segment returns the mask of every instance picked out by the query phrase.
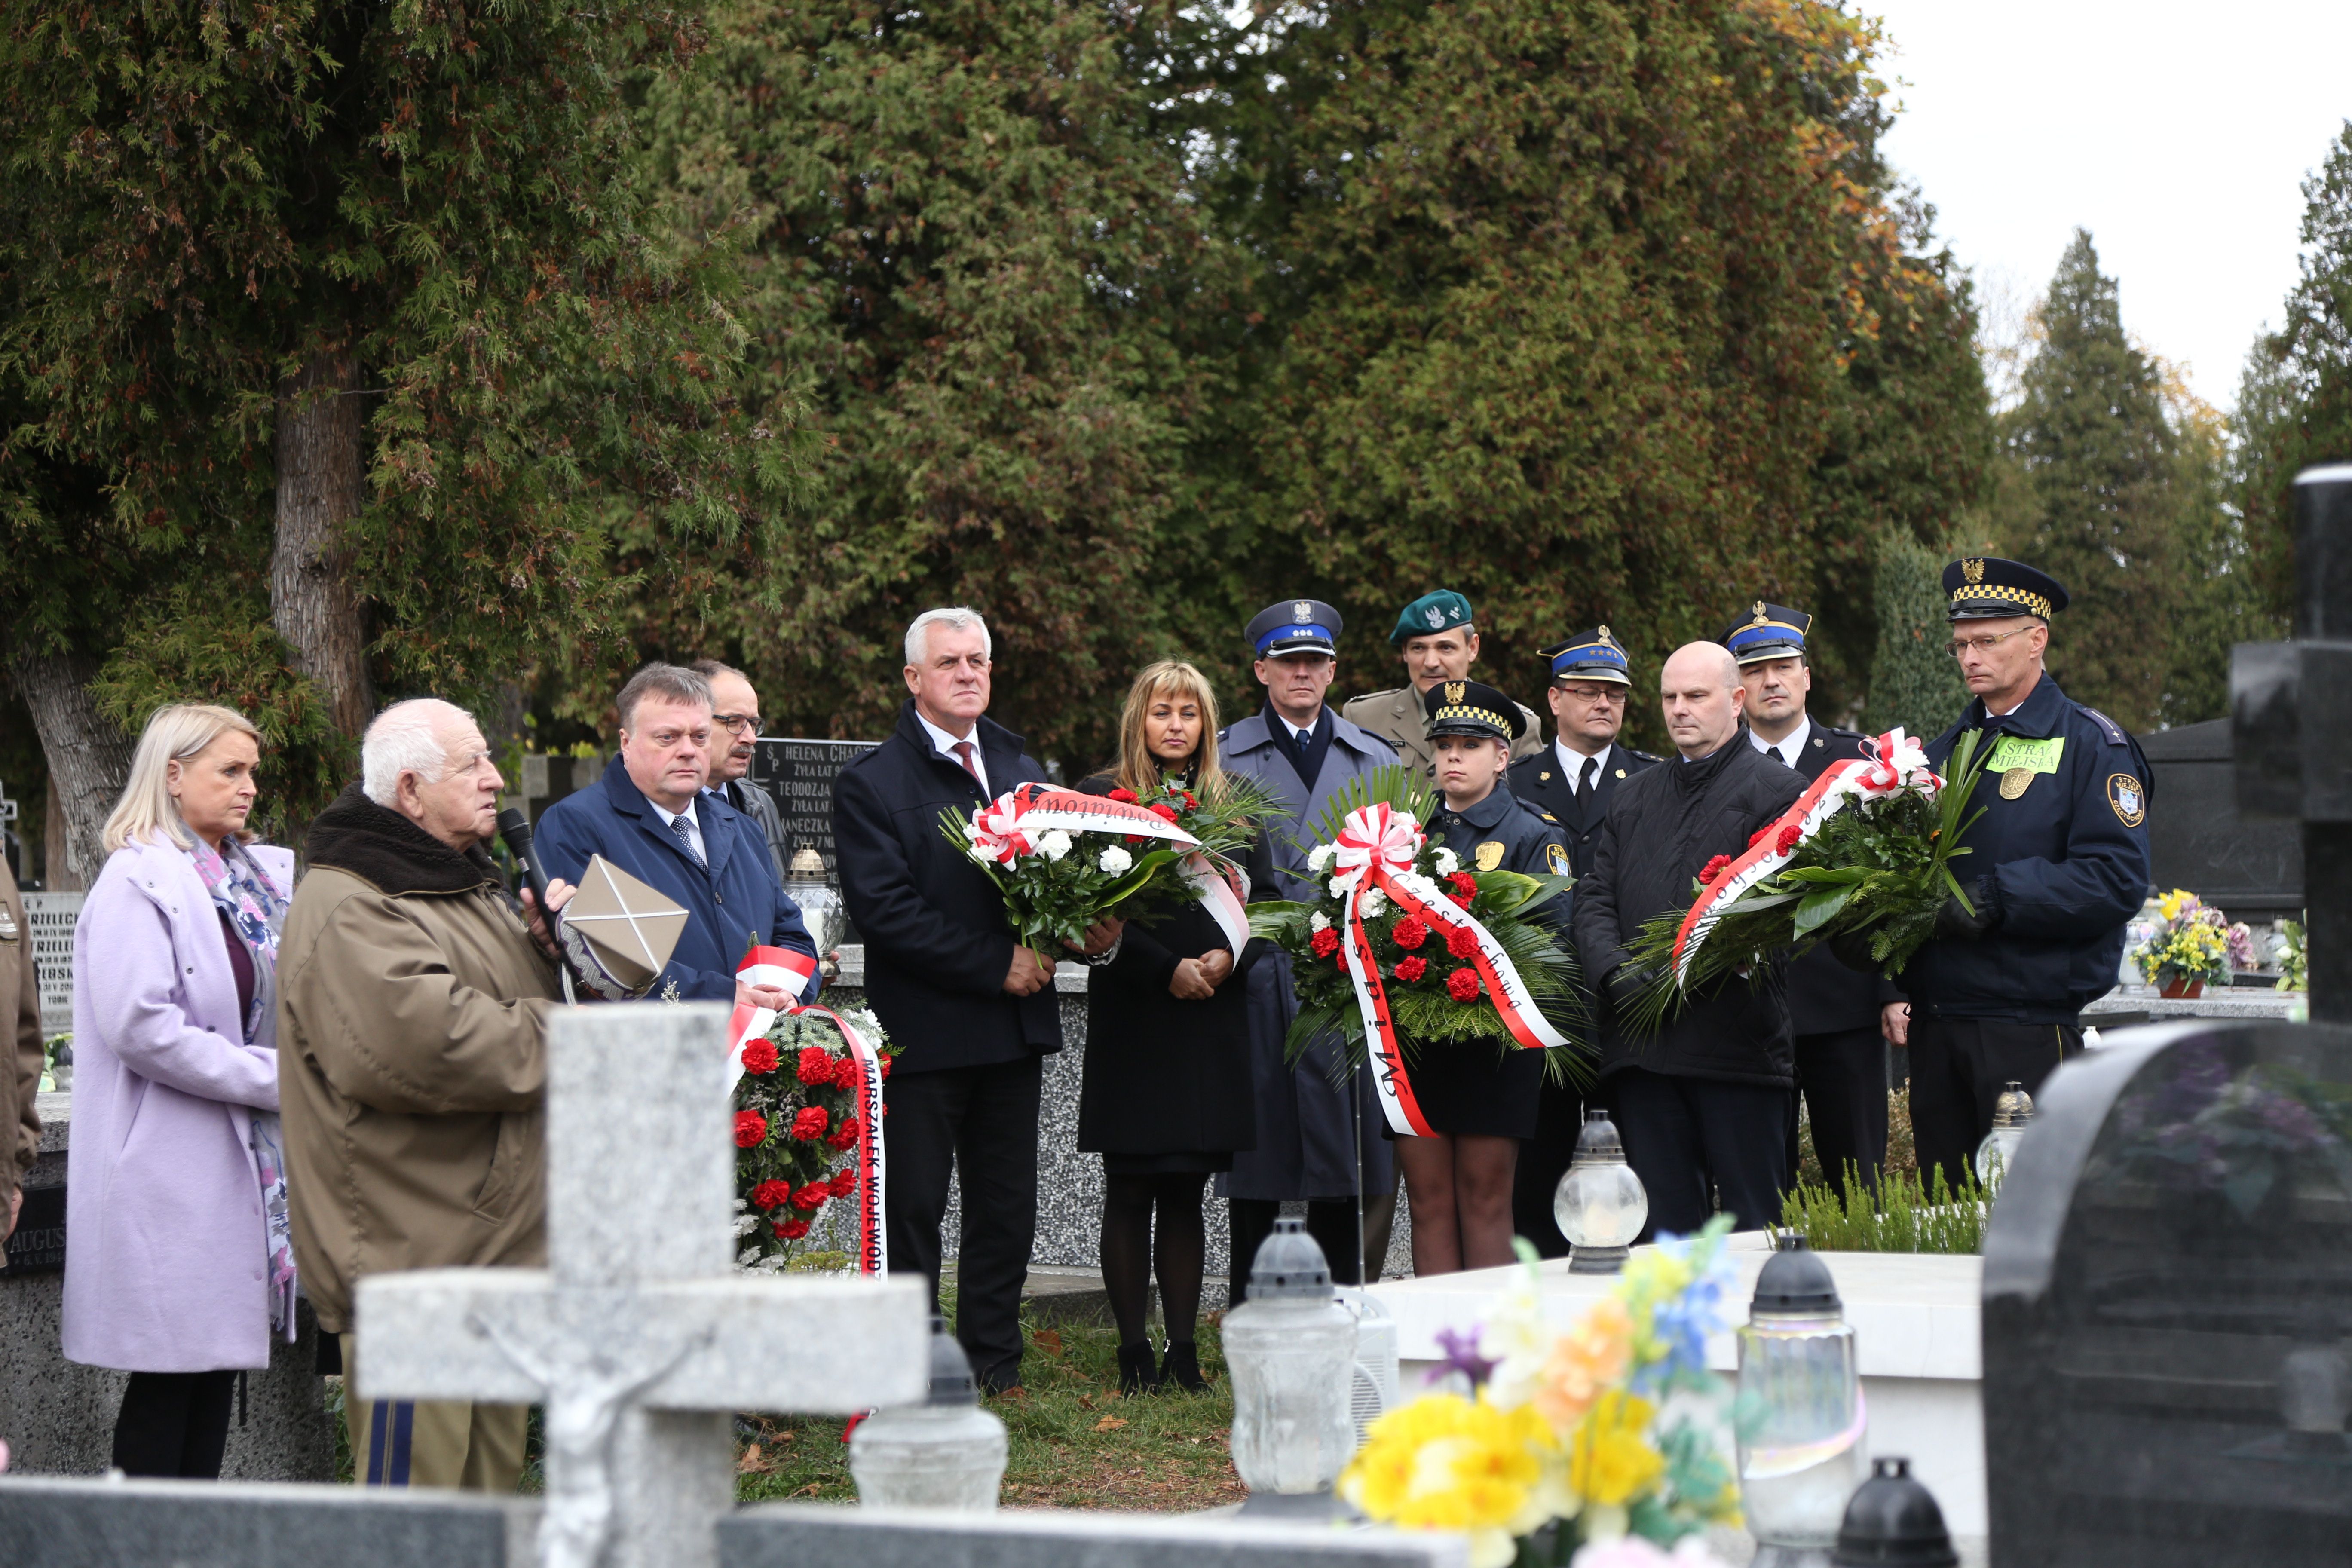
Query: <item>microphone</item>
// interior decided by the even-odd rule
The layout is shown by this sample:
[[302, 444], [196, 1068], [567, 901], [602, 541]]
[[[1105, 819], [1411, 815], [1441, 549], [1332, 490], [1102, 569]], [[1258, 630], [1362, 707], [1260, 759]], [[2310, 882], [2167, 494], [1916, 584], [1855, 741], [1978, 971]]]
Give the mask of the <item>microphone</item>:
[[521, 809], [509, 807], [498, 813], [497, 825], [500, 838], [521, 868], [541, 914], [549, 922], [550, 931], [552, 936], [554, 917], [548, 908], [548, 879], [535, 855], [532, 827]]

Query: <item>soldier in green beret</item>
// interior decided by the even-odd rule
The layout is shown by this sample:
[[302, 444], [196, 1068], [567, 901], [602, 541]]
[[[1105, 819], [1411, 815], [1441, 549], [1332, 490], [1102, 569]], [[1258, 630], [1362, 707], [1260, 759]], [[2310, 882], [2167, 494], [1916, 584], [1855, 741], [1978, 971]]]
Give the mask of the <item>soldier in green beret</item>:
[[[1426, 693], [1441, 681], [1465, 679], [1476, 658], [1480, 643], [1469, 601], [1455, 590], [1438, 589], [1413, 600], [1402, 609], [1389, 640], [1400, 652], [1409, 679], [1406, 686], [1351, 699], [1343, 708], [1343, 716], [1360, 728], [1392, 742], [1402, 763], [1433, 779], [1434, 753], [1427, 731], [1424, 706]], [[1514, 761], [1543, 751], [1540, 722], [1532, 710], [1515, 702], [1526, 727], [1510, 743]]]

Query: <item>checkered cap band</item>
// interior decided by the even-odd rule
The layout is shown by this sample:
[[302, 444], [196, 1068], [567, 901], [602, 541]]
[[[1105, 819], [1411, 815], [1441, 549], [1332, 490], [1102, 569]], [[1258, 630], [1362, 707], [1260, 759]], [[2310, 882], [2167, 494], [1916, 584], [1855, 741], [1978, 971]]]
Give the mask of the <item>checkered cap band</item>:
[[1965, 585], [1953, 591], [1951, 602], [1956, 605], [1994, 601], [2020, 605], [2023, 612], [2048, 620], [2055, 617], [2049, 597], [2028, 589], [2005, 585], [1976, 584]]

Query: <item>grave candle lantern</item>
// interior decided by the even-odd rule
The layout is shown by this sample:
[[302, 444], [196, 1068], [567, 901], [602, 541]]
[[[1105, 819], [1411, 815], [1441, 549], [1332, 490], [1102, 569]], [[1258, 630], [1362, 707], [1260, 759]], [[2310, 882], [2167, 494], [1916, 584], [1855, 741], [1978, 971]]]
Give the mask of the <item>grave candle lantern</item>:
[[1974, 1156], [1974, 1166], [1979, 1182], [1988, 1189], [1997, 1188], [2014, 1159], [2016, 1151], [2033, 1115], [2033, 1101], [2018, 1080], [2008, 1080], [2003, 1092], [1997, 1098], [1991, 1131], [1985, 1136]]
[[850, 1439], [848, 1461], [863, 1506], [926, 1508], [993, 1512], [1008, 1456], [1007, 1430], [999, 1417], [979, 1409], [974, 1378], [966, 1354], [938, 1316], [932, 1319], [930, 1392], [923, 1405], [882, 1409], [858, 1424]]
[[1909, 1460], [1902, 1458], [1883, 1458], [1874, 1461], [1874, 1475], [1856, 1490], [1844, 1510], [1832, 1562], [1837, 1568], [1958, 1568], [1958, 1559], [1935, 1497], [1908, 1473]]
[[1615, 1273], [1622, 1270], [1630, 1247], [1646, 1224], [1649, 1205], [1643, 1184], [1626, 1162], [1621, 1138], [1605, 1110], [1589, 1110], [1569, 1169], [1557, 1186], [1553, 1205], [1555, 1221], [1571, 1246], [1570, 1273]]
[[1822, 1259], [1798, 1238], [1767, 1260], [1759, 1277], [1749, 1322], [1738, 1331], [1740, 1402], [1754, 1411], [1753, 1425], [1742, 1425], [1738, 1447], [1743, 1506], [1749, 1530], [1759, 1543], [1756, 1568], [1807, 1568], [1826, 1563], [1847, 1502], [1862, 1478], [1861, 1439], [1867, 1426], [1852, 1327], [1844, 1321], [1832, 1277]]
[[842, 897], [829, 883], [822, 857], [816, 850], [805, 847], [794, 852], [785, 890], [799, 909], [820, 960], [832, 952], [847, 924]]
[[1222, 1330], [1224, 1354], [1233, 1378], [1234, 1405], [1231, 1446], [1234, 1468], [1254, 1494], [1328, 1495], [1355, 1446], [1349, 1398], [1358, 1332], [1356, 1318], [1337, 1300], [1325, 1257], [1298, 1218], [1281, 1218], [1255, 1257], [1246, 1302], [1226, 1314]]

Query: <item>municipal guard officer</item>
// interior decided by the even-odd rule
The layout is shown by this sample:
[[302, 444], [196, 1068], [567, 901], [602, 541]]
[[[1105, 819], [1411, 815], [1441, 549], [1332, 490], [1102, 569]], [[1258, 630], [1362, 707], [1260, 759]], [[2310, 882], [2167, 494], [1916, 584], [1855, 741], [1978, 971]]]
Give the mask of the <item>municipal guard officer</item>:
[[[1818, 948], [1790, 963], [1786, 972], [1797, 1079], [1822, 1169], [1834, 1191], [1849, 1168], [1874, 1189], [1885, 1157], [1887, 1134], [1886, 1009], [1901, 1005], [1902, 993], [1879, 973], [1848, 968], [1824, 949]], [[1835, 761], [1869, 755], [1865, 736], [1810, 719], [1807, 701], [1811, 684], [1806, 642], [1813, 616], [1759, 599], [1718, 637], [1738, 661], [1746, 690], [1750, 742], [1758, 751], [1775, 755], [1811, 783]], [[1792, 1098], [1788, 1163], [1792, 1173], [1798, 1163], [1798, 1131]]]
[[[1432, 777], [1434, 752], [1425, 728], [1424, 696], [1437, 682], [1465, 680], [1481, 644], [1467, 598], [1454, 590], [1440, 589], [1418, 597], [1402, 609], [1389, 639], [1400, 652], [1408, 678], [1408, 685], [1352, 699], [1344, 706], [1344, 716], [1360, 727], [1391, 741], [1404, 764]], [[1512, 743], [1512, 757], [1528, 757], [1541, 751], [1540, 724], [1532, 710], [1511, 702], [1525, 726]]]
[[[1415, 1098], [1436, 1136], [1396, 1138], [1395, 1145], [1412, 1213], [1415, 1276], [1497, 1266], [1512, 1258], [1514, 1178], [1520, 1141], [1536, 1131], [1543, 1053], [1520, 1048], [1500, 1051], [1482, 1041], [1475, 1046], [1425, 1047], [1413, 1058], [1409, 1072]], [[1432, 839], [1458, 857], [1465, 869], [1507, 870], [1536, 876], [1565, 874], [1569, 858], [1557, 826], [1537, 808], [1514, 798], [1505, 781], [1510, 744], [1523, 732], [1523, 712], [1504, 693], [1482, 682], [1459, 679], [1434, 683], [1423, 702], [1443, 805], [1428, 826]], [[1565, 935], [1570, 896], [1563, 891], [1533, 914]]]
[[1977, 731], [1986, 767], [1969, 805], [1984, 810], [1961, 840], [1972, 854], [1954, 866], [1969, 900], [1951, 900], [1900, 979], [1908, 996], [1911, 1104], [1920, 1169], [1940, 1163], [1950, 1181], [1969, 1167], [2006, 1080], [2018, 1080], [2032, 1092], [2061, 1059], [2081, 1050], [2080, 1009], [2115, 985], [2127, 922], [2149, 893], [2147, 767], [2137, 741], [2106, 716], [2067, 699], [2043, 668], [2052, 617], [2068, 605], [2066, 589], [2040, 571], [2011, 560], [1972, 557], [1949, 563], [1943, 574], [1955, 656], [1974, 700], [1927, 752], [1941, 772], [1963, 735]]
[[[1605, 624], [1541, 650], [1552, 668], [1547, 695], [1556, 734], [1551, 745], [1512, 765], [1507, 781], [1514, 795], [1550, 815], [1561, 827], [1574, 876], [1587, 873], [1610, 802], [1621, 782], [1658, 764], [1660, 759], [1621, 744], [1617, 739], [1628, 712], [1630, 658]], [[1548, 1258], [1567, 1257], [1571, 1249], [1552, 1215], [1557, 1183], [1570, 1167], [1583, 1121], [1583, 1100], [1572, 1085], [1546, 1080], [1542, 1087], [1536, 1132], [1522, 1144], [1514, 1195], [1514, 1218], [1518, 1233]]]

